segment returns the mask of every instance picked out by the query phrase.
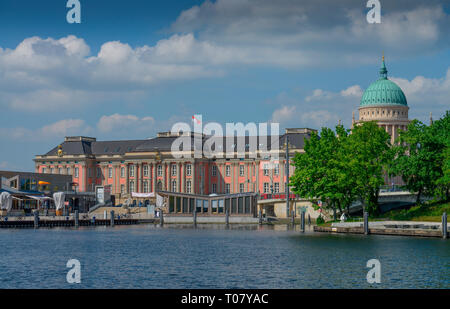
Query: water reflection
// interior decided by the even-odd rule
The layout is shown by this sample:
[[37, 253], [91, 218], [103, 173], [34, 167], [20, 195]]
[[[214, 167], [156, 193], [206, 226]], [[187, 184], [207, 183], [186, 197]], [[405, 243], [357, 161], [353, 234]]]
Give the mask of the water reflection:
[[[367, 236], [359, 235], [314, 233], [311, 226], [306, 225], [304, 234], [298, 225], [254, 225], [197, 224], [196, 228], [191, 224], [183, 225], [167, 224], [162, 227], [151, 225], [104, 227], [85, 227], [78, 229], [0, 230], [2, 242], [2, 257], [0, 261], [0, 288], [74, 288], [65, 282], [67, 260], [74, 258], [79, 259], [82, 265], [82, 284], [76, 288], [288, 288], [421, 288], [427, 287], [450, 288], [450, 247], [448, 240], [374, 235]], [[369, 285], [366, 280], [366, 261], [373, 258], [379, 259], [382, 266], [382, 283], [378, 285]]]

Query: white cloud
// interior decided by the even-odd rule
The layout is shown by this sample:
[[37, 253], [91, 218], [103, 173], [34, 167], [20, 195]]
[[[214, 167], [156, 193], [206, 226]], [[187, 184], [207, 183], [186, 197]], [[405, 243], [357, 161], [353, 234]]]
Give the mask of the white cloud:
[[91, 127], [87, 126], [84, 120], [78, 119], [65, 119], [56, 122], [52, 124], [43, 126], [38, 132], [44, 136], [51, 136], [49, 137], [58, 136], [64, 136], [76, 134], [77, 135], [85, 135], [91, 133]]
[[[419, 1], [412, 0], [383, 3], [382, 23], [375, 25], [366, 23], [365, 3], [355, 0], [330, 1], [322, 0], [281, 0], [277, 1], [267, 0], [218, 0], [214, 2], [207, 1], [182, 12], [171, 28], [179, 32], [197, 32], [201, 40], [230, 48], [235, 47], [259, 63], [263, 58], [266, 65], [287, 66], [304, 66], [337, 65], [372, 62], [375, 55], [379, 55], [381, 49], [388, 50], [391, 58], [425, 52], [434, 52], [444, 45], [448, 45], [448, 30], [450, 19], [438, 1], [430, 1], [426, 7]], [[244, 52], [251, 47], [253, 53], [249, 54]]]
[[445, 111], [450, 109], [450, 67], [449, 67], [445, 76], [441, 78], [427, 78], [423, 76], [417, 76], [411, 80], [393, 77], [390, 79], [399, 85], [405, 93], [410, 109], [409, 117], [417, 118], [423, 121], [428, 117], [429, 112], [433, 112], [436, 117], [442, 116], [445, 112]]
[[33, 129], [23, 127], [7, 128], [0, 128], [0, 140], [7, 140], [38, 141], [44, 141], [71, 135], [88, 135], [93, 132], [91, 127], [86, 124], [84, 120], [80, 119], [63, 119], [47, 125], [45, 125], [39, 128]]
[[[286, 126], [304, 127], [311, 126], [315, 128], [319, 128], [323, 126], [334, 127], [341, 119], [346, 127], [351, 126], [352, 111], [356, 112], [354, 117], [358, 117], [357, 109], [364, 90], [358, 85], [354, 85], [342, 90], [336, 92], [320, 89], [316, 89], [310, 94], [303, 97], [294, 97], [284, 92], [277, 96], [275, 101], [280, 107], [274, 110], [271, 117], [271, 121], [280, 122], [282, 126]], [[394, 77], [390, 78], [393, 82], [397, 83], [404, 92], [408, 102], [410, 119], [418, 119], [423, 122], [428, 123], [429, 112], [433, 112], [433, 119], [441, 118], [449, 108], [450, 88], [450, 67], [445, 76], [441, 78], [427, 78], [422, 76], [418, 76], [410, 80]]]
[[[125, 98], [129, 101], [133, 97], [149, 91], [148, 87], [165, 81], [184, 80], [213, 76], [219, 76], [223, 74], [220, 68], [213, 69], [208, 67], [203, 58], [207, 59], [215, 57], [215, 49], [207, 44], [198, 44], [192, 34], [181, 36], [175, 35], [166, 40], [161, 41], [154, 47], [144, 46], [133, 49], [129, 45], [116, 41], [103, 44], [98, 54], [93, 56], [89, 55], [89, 48], [82, 39], [70, 36], [56, 40], [51, 38], [45, 39], [37, 37], [27, 38], [14, 49], [0, 49], [0, 66], [2, 70], [0, 77], [0, 107], [24, 111], [47, 111], [56, 109], [67, 110], [83, 107], [92, 102], [99, 103], [106, 102], [111, 99]], [[174, 57], [174, 49], [178, 54], [178, 58]]]
[[[383, 4], [382, 24], [377, 25], [367, 24], [365, 17], [365, 6], [355, 0], [344, 0], [332, 3], [325, 0], [276, 0], [218, 0], [214, 2], [207, 1], [182, 12], [172, 26], [173, 34], [151, 45], [133, 47], [125, 42], [113, 41], [104, 43], [97, 54], [91, 54], [90, 48], [83, 39], [70, 35], [59, 39], [34, 37], [26, 38], [14, 49], [0, 48], [0, 107], [23, 111], [43, 112], [84, 108], [93, 103], [99, 104], [123, 98], [129, 101], [149, 94], [152, 88], [161, 83], [222, 76], [234, 67], [249, 66], [279, 67], [291, 70], [307, 67], [332, 67], [374, 63], [378, 59], [381, 48], [388, 51], [390, 59], [439, 51], [442, 47], [448, 47], [450, 18], [442, 8], [442, 4], [433, 0], [425, 8], [419, 0], [399, 1]], [[354, 88], [342, 95], [359, 95], [358, 89]], [[320, 99], [312, 94], [311, 100]]]
[[294, 106], [282, 106], [282, 107], [278, 109], [273, 112], [271, 122], [282, 123], [292, 120], [295, 116], [296, 111], [296, 107]]
[[348, 88], [341, 91], [340, 94], [345, 97], [354, 97], [361, 98], [363, 91], [359, 85], [353, 85], [355, 86], [348, 87]]
[[144, 117], [140, 118], [134, 115], [122, 115], [116, 113], [116, 114], [105, 116], [107, 115], [101, 117], [97, 124], [98, 130], [102, 133], [113, 133], [117, 134], [126, 132], [127, 134], [131, 130], [138, 132], [153, 131], [155, 122], [154, 118], [149, 116]]
[[10, 165], [8, 162], [4, 161], [3, 161], [1, 162], [0, 163], [0, 169], [5, 170], [3, 169], [8, 169]]

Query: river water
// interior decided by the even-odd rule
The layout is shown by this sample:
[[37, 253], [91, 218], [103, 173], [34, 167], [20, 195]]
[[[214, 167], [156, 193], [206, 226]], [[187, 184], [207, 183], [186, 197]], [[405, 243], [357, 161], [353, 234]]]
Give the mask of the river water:
[[[167, 225], [162, 228], [154, 225], [140, 225], [136, 226], [90, 227], [75, 229], [62, 228], [32, 230], [28, 229], [0, 230], [1, 247], [0, 260], [0, 288], [221, 288], [429, 288], [450, 288], [450, 240], [372, 235], [327, 234], [315, 233], [310, 230], [303, 233], [285, 226], [232, 226], [228, 229], [223, 225], [200, 225], [196, 228], [189, 226]], [[69, 270], [65, 265], [69, 259], [78, 259], [81, 265], [81, 284], [67, 284], [66, 275]], [[366, 265], [368, 259], [378, 259], [381, 264], [381, 283], [367, 284], [366, 274], [370, 270]]]

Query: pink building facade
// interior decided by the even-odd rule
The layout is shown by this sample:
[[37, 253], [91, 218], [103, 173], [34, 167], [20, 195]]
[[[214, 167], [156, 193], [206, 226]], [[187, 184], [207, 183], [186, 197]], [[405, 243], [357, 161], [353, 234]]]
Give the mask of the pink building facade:
[[[94, 192], [96, 186], [111, 185], [111, 192], [115, 197], [116, 202], [122, 202], [131, 197], [132, 192], [147, 193], [159, 191], [168, 191], [186, 193], [205, 194], [244, 193], [248, 192], [265, 193], [275, 193], [284, 192], [286, 179], [285, 141], [289, 136], [289, 147], [290, 159], [298, 152], [303, 152], [305, 138], [310, 138], [313, 129], [286, 129], [285, 134], [279, 136], [279, 148], [270, 150], [271, 141], [270, 137], [258, 137], [258, 146], [256, 151], [260, 152], [260, 146], [266, 146], [271, 153], [278, 152], [279, 159], [274, 161], [270, 164], [269, 160], [260, 153], [256, 156], [250, 157], [250, 150], [246, 151], [245, 158], [209, 158], [203, 157], [194, 159], [194, 151], [182, 158], [178, 158], [171, 149], [172, 144], [179, 135], [174, 135], [167, 132], [160, 133], [155, 138], [143, 140], [109, 141], [98, 141], [94, 138], [86, 137], [66, 137], [64, 142], [54, 148], [44, 155], [37, 155], [34, 160], [36, 172], [43, 173], [71, 175], [75, 186], [79, 192]], [[294, 168], [290, 165], [290, 174], [294, 173]]]

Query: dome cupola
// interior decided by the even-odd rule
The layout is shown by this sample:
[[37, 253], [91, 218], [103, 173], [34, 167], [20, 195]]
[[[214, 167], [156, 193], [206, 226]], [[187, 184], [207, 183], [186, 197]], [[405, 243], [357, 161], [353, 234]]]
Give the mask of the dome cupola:
[[380, 78], [376, 81], [371, 84], [365, 91], [361, 99], [360, 103], [360, 107], [373, 106], [394, 105], [398, 105], [407, 106], [406, 96], [398, 85], [388, 79], [387, 75], [387, 71], [383, 55], [382, 61], [382, 65], [380, 69]]

